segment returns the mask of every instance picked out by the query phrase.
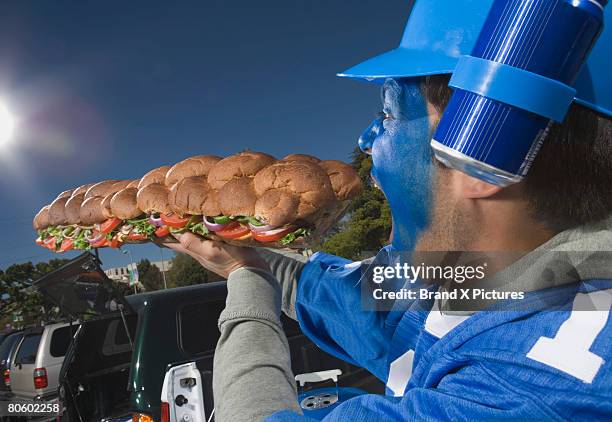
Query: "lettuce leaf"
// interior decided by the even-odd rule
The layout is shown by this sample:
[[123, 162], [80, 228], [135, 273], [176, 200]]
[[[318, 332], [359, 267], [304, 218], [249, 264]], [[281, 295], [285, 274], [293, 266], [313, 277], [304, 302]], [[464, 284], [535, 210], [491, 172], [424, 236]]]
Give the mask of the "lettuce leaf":
[[190, 225], [189, 230], [194, 233], [202, 236], [206, 236], [209, 232], [209, 231], [206, 227], [203, 222], [199, 222], [196, 224]]
[[150, 223], [148, 217], [142, 217], [144, 218], [127, 220], [127, 223], [132, 225], [133, 227], [132, 231], [136, 233], [143, 234], [150, 238], [155, 234], [156, 227]]
[[219, 216], [217, 217], [212, 217], [213, 221], [217, 224], [226, 224], [231, 222], [233, 220], [229, 217], [225, 216]]
[[295, 231], [284, 236], [279, 242], [283, 245], [288, 245], [293, 242], [298, 238], [301, 237], [305, 237], [309, 235], [311, 231], [310, 229], [302, 228], [300, 228]]
[[82, 230], [78, 235], [73, 238], [73, 244], [75, 249], [86, 250], [90, 250], [91, 246], [89, 242], [87, 241], [86, 236], [92, 235], [91, 234], [91, 230], [85, 229], [87, 230]]
[[251, 216], [232, 216], [231, 215], [230, 220], [232, 220], [240, 223], [249, 224], [249, 223], [255, 226], [264, 226], [265, 224], [260, 221], [256, 218]]

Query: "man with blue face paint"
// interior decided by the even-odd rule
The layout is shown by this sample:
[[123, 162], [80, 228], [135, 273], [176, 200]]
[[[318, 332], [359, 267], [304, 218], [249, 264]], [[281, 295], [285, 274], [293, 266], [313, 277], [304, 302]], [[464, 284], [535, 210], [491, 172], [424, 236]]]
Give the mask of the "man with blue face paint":
[[[368, 370], [387, 384], [387, 395], [361, 395], [333, 407], [324, 421], [434, 420], [609, 420], [612, 413], [612, 215], [612, 98], [609, 81], [598, 65], [608, 59], [609, 30], [591, 54], [587, 75], [580, 75], [577, 84], [588, 81], [589, 90], [580, 89], [562, 124], [550, 124], [547, 137], [527, 175], [469, 161], [468, 167], [451, 160], [440, 163], [440, 151], [462, 159], [471, 152], [454, 145], [460, 156], [439, 145], [429, 147], [454, 92], [447, 85], [459, 55], [469, 53], [488, 13], [489, 1], [417, 0], [400, 47], [344, 72], [341, 76], [382, 82], [382, 113], [359, 138], [359, 147], [373, 157], [372, 177], [389, 200], [393, 219], [392, 241], [374, 260], [357, 263], [317, 252], [310, 260], [285, 252], [239, 248], [203, 240], [185, 233], [172, 248], [191, 255], [208, 268], [228, 278], [228, 299], [219, 323], [221, 334], [215, 357], [214, 391], [216, 421], [314, 421], [298, 403], [287, 345], [279, 320], [280, 311], [299, 321], [301, 328], [323, 350]], [[413, 299], [390, 311], [375, 312], [363, 309], [362, 292], [370, 266], [408, 262], [430, 251], [473, 251], [519, 253], [476, 287], [489, 287], [492, 279], [501, 292], [525, 292], [529, 306], [495, 308], [494, 302], [479, 303], [480, 307], [454, 312], [453, 304], [431, 299]], [[513, 106], [535, 109], [533, 101], [499, 91], [484, 93]], [[517, 80], [536, 80], [555, 90], [553, 83], [515, 71]], [[490, 182], [519, 175], [522, 182], [508, 185]], [[491, 128], [501, 133], [505, 120], [491, 120]], [[505, 2], [530, 6], [532, 2]], [[561, 0], [551, 6], [567, 7]]]
[[[359, 141], [360, 148], [371, 155], [373, 161], [372, 176], [376, 183], [393, 203], [393, 209], [401, 209], [400, 214], [395, 212], [392, 237], [394, 247], [399, 250], [409, 251], [413, 249], [417, 234], [427, 226], [432, 191], [431, 186], [434, 168], [431, 157], [431, 150], [428, 144], [434, 123], [426, 101], [421, 91], [421, 83], [417, 80], [402, 80], [388, 79], [382, 87], [383, 114], [366, 129]], [[410, 157], [408, 164], [397, 157]]]

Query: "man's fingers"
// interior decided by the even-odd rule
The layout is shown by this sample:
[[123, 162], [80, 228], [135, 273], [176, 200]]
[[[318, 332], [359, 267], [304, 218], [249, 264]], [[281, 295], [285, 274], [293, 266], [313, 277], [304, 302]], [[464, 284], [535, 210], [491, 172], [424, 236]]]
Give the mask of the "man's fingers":
[[199, 237], [192, 233], [185, 233], [181, 234], [174, 234], [173, 236], [178, 240], [180, 245], [186, 250], [200, 255], [205, 252], [205, 242], [210, 242]]

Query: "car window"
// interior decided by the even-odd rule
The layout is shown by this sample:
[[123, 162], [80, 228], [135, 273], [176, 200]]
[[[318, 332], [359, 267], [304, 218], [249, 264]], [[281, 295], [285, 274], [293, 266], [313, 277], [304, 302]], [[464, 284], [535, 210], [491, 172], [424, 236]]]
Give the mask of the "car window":
[[136, 315], [129, 315], [124, 319], [130, 333], [130, 337], [129, 339], [122, 319], [118, 319], [112, 320], [109, 322], [104, 341], [102, 351], [103, 355], [110, 356], [131, 351], [130, 338], [133, 340], [135, 336], [137, 321]]
[[15, 363], [28, 364], [33, 364], [35, 361], [38, 348], [41, 338], [41, 334], [36, 334], [32, 335], [27, 335], [23, 340], [20, 346], [15, 359]]
[[180, 322], [181, 344], [181, 348], [189, 355], [193, 355], [204, 352], [213, 350], [216, 346], [219, 336], [219, 332], [217, 328], [217, 321], [219, 316], [225, 305], [225, 302], [208, 302], [193, 305], [189, 305], [181, 309], [179, 318]]
[[5, 340], [0, 346], [0, 365], [5, 365], [13, 346], [21, 337], [21, 333], [15, 333], [8, 336]]
[[50, 353], [52, 357], [64, 357], [69, 346], [72, 339], [73, 335], [77, 328], [77, 326], [69, 327], [71, 326], [66, 326], [57, 329], [53, 331], [51, 338], [50, 345]]

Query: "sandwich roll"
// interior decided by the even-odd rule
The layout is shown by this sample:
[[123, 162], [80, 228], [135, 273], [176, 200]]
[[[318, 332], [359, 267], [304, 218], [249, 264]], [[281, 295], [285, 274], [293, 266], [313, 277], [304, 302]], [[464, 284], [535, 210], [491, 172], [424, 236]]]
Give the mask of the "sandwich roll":
[[267, 154], [259, 152], [246, 151], [225, 158], [216, 163], [211, 169], [208, 175], [208, 182], [213, 189], [220, 190], [228, 182], [235, 179], [247, 177], [253, 177], [261, 170], [277, 161], [275, 158]]
[[190, 215], [202, 215], [202, 209], [211, 191], [211, 189], [207, 182], [205, 177], [193, 176], [181, 180], [173, 185], [168, 196], [168, 202], [170, 207], [173, 212], [181, 216]]
[[49, 224], [55, 226], [60, 225], [64, 225], [68, 224], [65, 212], [65, 206], [69, 198], [70, 197], [62, 197], [58, 198], [51, 203], [48, 214]]
[[133, 219], [142, 215], [142, 212], [138, 206], [137, 201], [138, 188], [126, 188], [114, 194], [110, 201], [111, 213], [116, 217], [122, 220]]
[[253, 180], [247, 176], [242, 178], [234, 179], [226, 183], [218, 193], [218, 201], [221, 214], [228, 216], [254, 216], [255, 208], [255, 202], [258, 200], [253, 187]]
[[[138, 182], [136, 187], [141, 189], [151, 184], [164, 184], [167, 172], [171, 167], [166, 165], [154, 169], [145, 174]], [[133, 185], [128, 187], [134, 187]]]
[[49, 216], [48, 216], [50, 205], [45, 205], [47, 206], [42, 207], [40, 211], [35, 216], [33, 221], [33, 225], [34, 229], [38, 231], [47, 228], [49, 225]]
[[327, 209], [335, 207], [338, 202], [331, 186], [331, 182], [326, 172], [318, 165], [303, 161], [287, 162], [281, 161], [265, 168], [256, 174], [254, 178], [254, 190], [258, 197], [262, 197], [268, 191], [280, 190], [290, 192], [299, 198], [299, 204], [296, 219], [305, 221], [309, 223], [315, 223], [318, 214]]
[[201, 208], [201, 214], [205, 216], [216, 216], [221, 215], [221, 210], [219, 204], [219, 192], [211, 187], [207, 192], [207, 194]]
[[143, 212], [147, 214], [160, 213], [167, 213], [171, 211], [168, 201], [169, 189], [164, 184], [158, 183], [152, 183], [138, 190], [136, 198], [137, 198], [137, 207]]
[[112, 198], [115, 194], [116, 192], [107, 195], [103, 198], [100, 204], [102, 211], [103, 215], [108, 219], [108, 218], [112, 218], [113, 216], [110, 204]]
[[68, 197], [72, 196], [73, 192], [77, 191], [75, 190], [71, 190], [73, 189], [64, 191], [57, 196], [56, 199], [62, 198], [64, 197]]
[[140, 183], [141, 179], [134, 179], [136, 180], [131, 180], [129, 184], [125, 187], [132, 188], [130, 187], [138, 188]]
[[74, 196], [82, 194], [85, 194], [89, 188], [90, 188], [96, 183], [90, 183], [83, 185], [73, 190], [72, 195]]
[[63, 192], [49, 205], [44, 206], [34, 217], [33, 226], [38, 232], [36, 243], [56, 252], [107, 247], [116, 248], [125, 243], [138, 243], [162, 239], [166, 242], [175, 240], [170, 234], [189, 232], [217, 241], [243, 246], [282, 248], [302, 248], [311, 245], [327, 231], [345, 212], [352, 198], [363, 191], [358, 173], [350, 165], [334, 160], [323, 160], [304, 154], [291, 154], [278, 161], [273, 156], [259, 152], [245, 151], [226, 158], [204, 155], [190, 157], [172, 166], [160, 166], [150, 171], [138, 180], [107, 180]]
[[255, 202], [255, 216], [273, 227], [280, 227], [297, 221], [298, 209], [300, 202], [299, 197], [288, 190], [275, 189], [266, 192]]
[[351, 166], [343, 162], [335, 160], [324, 160], [319, 163], [319, 166], [325, 170], [331, 182], [332, 188], [336, 196], [341, 202], [352, 198], [362, 193], [363, 191], [363, 187], [357, 171]]
[[318, 158], [310, 155], [304, 154], [290, 154], [286, 156], [280, 161], [289, 162], [297, 162], [302, 161], [309, 162], [314, 164], [318, 164], [322, 161]]
[[65, 208], [65, 214], [68, 224], [75, 225], [79, 224], [81, 222], [80, 213], [81, 206], [84, 199], [84, 194], [80, 194], [75, 196], [70, 197], [66, 203]]
[[176, 183], [181, 180], [188, 177], [198, 176], [207, 177], [212, 167], [221, 160], [221, 157], [204, 155], [190, 157], [176, 164], [169, 169], [166, 175], [165, 180], [166, 186], [171, 187]]
[[[120, 180], [122, 181], [118, 181], [112, 185], [111, 186], [108, 190], [106, 194], [118, 192], [118, 191], [130, 186], [130, 184], [134, 181], [132, 180]], [[102, 196], [106, 196], [104, 195], [99, 195]]]
[[105, 199], [101, 197], [91, 197], [84, 200], [81, 206], [80, 213], [80, 219], [82, 224], [87, 226], [104, 222], [108, 217], [103, 208], [102, 201]]
[[97, 196], [99, 197], [103, 197], [113, 192], [113, 186], [120, 180], [107, 180], [92, 185], [85, 193], [84, 198], [86, 199]]

